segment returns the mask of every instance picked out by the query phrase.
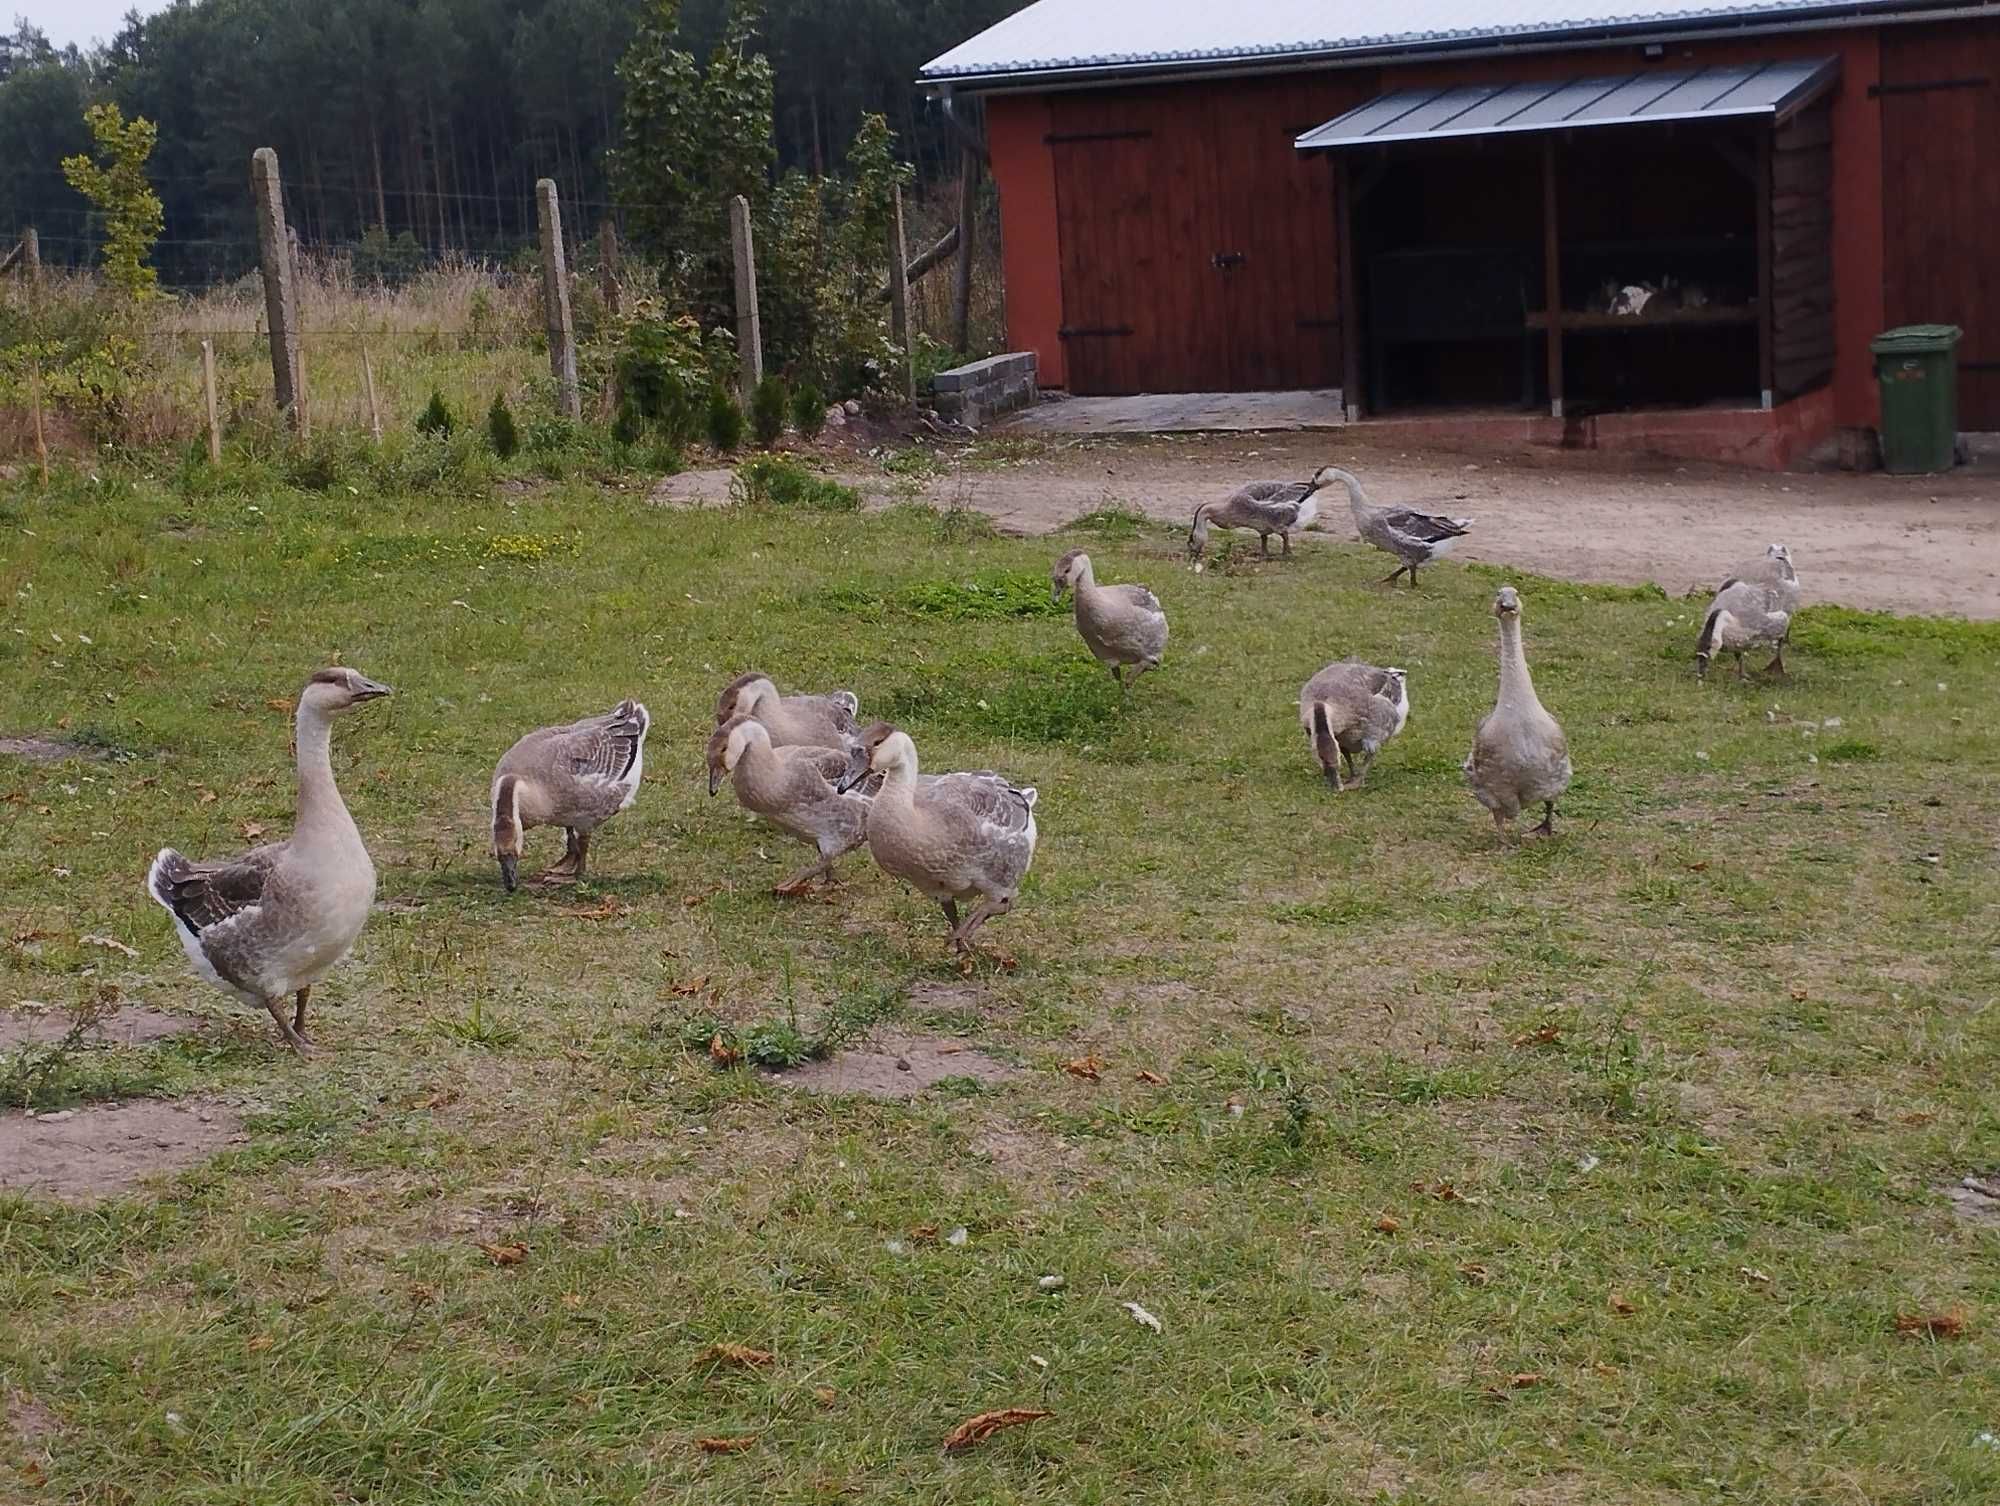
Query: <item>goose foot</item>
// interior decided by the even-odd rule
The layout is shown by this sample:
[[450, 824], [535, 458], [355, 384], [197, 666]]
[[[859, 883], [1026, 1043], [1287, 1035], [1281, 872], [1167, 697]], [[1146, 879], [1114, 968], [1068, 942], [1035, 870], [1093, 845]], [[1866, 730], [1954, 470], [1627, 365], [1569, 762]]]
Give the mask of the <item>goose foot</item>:
[[1292, 550], [1288, 534], [1281, 535], [1282, 549], [1282, 558], [1289, 559], [1292, 555]]
[[1269, 549], [1269, 534], [1260, 534], [1261, 557], [1268, 560], [1270, 556]]
[[278, 1028], [281, 1038], [286, 1045], [301, 1057], [313, 1054], [315, 1048], [295, 1027], [291, 1019], [287, 1017], [282, 999], [267, 999], [266, 1006]]
[[1534, 837], [1551, 837], [1555, 836], [1554, 817], [1554, 801], [1547, 801], [1545, 805], [1545, 814], [1543, 820], [1528, 831], [1527, 835]]
[[830, 888], [835, 884], [829, 863], [815, 863], [773, 887], [772, 892], [775, 897], [799, 897], [810, 893], [815, 880], [824, 880]]
[[1764, 673], [1769, 676], [1780, 679], [1788, 679], [1789, 675], [1782, 658], [1782, 647], [1775, 654], [1773, 659], [1765, 668]]
[[1344, 786], [1338, 767], [1323, 767], [1323, 774], [1327, 783], [1333, 792], [1337, 794], [1343, 792]]
[[1407, 570], [1412, 576], [1412, 582], [1414, 586], [1414, 571], [1407, 566], [1399, 566], [1395, 571], [1375, 583], [1384, 586], [1392, 586]]
[[306, 1030], [306, 1021], [307, 1005], [310, 992], [310, 985], [297, 991], [295, 1007], [292, 1024], [294, 1032], [301, 1040], [306, 1042], [309, 1046], [313, 1044]]

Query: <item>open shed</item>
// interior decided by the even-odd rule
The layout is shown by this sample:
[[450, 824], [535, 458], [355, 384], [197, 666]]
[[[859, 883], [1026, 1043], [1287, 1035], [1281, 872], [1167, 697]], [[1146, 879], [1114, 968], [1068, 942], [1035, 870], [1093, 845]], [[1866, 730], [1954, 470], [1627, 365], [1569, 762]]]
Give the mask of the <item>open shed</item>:
[[2000, 238], [2000, 6], [1771, 0], [1660, 12], [1647, 0], [1411, 0], [1392, 20], [1353, 1], [1245, 0], [1226, 8], [1184, 0], [1041, 0], [925, 67], [923, 81], [942, 94], [981, 94], [1001, 206], [1010, 344], [1037, 352], [1043, 384], [1081, 394], [1312, 389], [1335, 392], [1348, 420], [1426, 424], [1782, 465], [1838, 428], [1870, 430], [1878, 420], [1868, 340], [1896, 322], [1960, 324], [1962, 426], [2000, 429], [2000, 292], [1984, 274]]

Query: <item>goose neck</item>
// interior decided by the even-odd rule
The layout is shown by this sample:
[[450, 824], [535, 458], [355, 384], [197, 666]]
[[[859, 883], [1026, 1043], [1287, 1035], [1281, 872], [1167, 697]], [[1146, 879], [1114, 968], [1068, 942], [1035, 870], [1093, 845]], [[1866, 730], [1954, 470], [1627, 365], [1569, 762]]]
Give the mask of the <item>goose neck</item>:
[[1501, 619], [1499, 633], [1499, 667], [1500, 675], [1499, 698], [1502, 706], [1526, 707], [1539, 705], [1525, 657], [1519, 620], [1515, 616]]
[[301, 832], [352, 823], [334, 779], [330, 755], [330, 721], [324, 714], [309, 706], [300, 706], [295, 725], [296, 754], [299, 789], [298, 828]]

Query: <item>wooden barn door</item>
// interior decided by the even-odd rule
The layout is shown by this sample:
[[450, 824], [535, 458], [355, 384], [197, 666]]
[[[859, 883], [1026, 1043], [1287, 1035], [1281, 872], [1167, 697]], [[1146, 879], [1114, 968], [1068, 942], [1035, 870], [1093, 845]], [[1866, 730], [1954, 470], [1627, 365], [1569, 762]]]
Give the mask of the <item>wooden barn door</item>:
[[1977, 21], [1946, 25], [1883, 28], [1879, 95], [1882, 110], [1886, 305], [1889, 324], [1930, 322], [1959, 324], [1965, 332], [1959, 348], [1959, 424], [1965, 430], [2000, 430], [2000, 276], [2000, 129], [2000, 24]]
[[1080, 395], [1124, 394], [1168, 389], [1185, 375], [1162, 345], [1171, 310], [1160, 308], [1161, 257], [1171, 253], [1172, 243], [1162, 236], [1157, 192], [1163, 187], [1157, 168], [1158, 139], [1150, 128], [1128, 126], [1054, 131], [1049, 138], [1054, 160], [1063, 301], [1062, 337], [1071, 390]]

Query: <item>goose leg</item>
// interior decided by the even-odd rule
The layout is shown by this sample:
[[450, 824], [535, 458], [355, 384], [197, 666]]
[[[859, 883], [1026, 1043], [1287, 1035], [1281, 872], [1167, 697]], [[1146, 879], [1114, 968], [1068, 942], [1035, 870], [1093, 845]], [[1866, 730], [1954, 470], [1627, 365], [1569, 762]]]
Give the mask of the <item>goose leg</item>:
[[972, 943], [971, 935], [992, 916], [1004, 914], [1011, 910], [1012, 900], [983, 898], [953, 934], [952, 942], [968, 962], [975, 955], [988, 955], [1002, 967], [1011, 969], [1017, 965], [1016, 959], [1004, 954], [986, 952]]
[[1350, 756], [1349, 767], [1348, 788], [1358, 788], [1362, 786], [1372, 762], [1373, 755], [1365, 753], [1358, 762]]
[[542, 872], [535, 880], [539, 883], [568, 882], [581, 877], [582, 868], [579, 833], [573, 828], [565, 827], [565, 850], [563, 858]]
[[1288, 532], [1281, 534], [1282, 552], [1283, 558], [1291, 558], [1292, 550]]
[[1260, 540], [1261, 554], [1262, 558], [1269, 559], [1269, 533], [1260, 533]]
[[1744, 663], [1744, 656], [1740, 651], [1735, 654], [1736, 677], [1742, 682], [1747, 682], [1748, 678]]
[[1338, 759], [1334, 763], [1323, 766], [1323, 773], [1329, 785], [1336, 794], [1342, 792], [1344, 787]]
[[1111, 675], [1118, 684], [1122, 692], [1127, 686], [1122, 672], [1123, 666], [1115, 663], [1110, 668]]
[[789, 897], [799, 895], [807, 890], [815, 878], [822, 878], [831, 881], [833, 864], [839, 853], [824, 854], [816, 861], [773, 888], [774, 895]]
[[294, 1033], [310, 1044], [310, 1038], [306, 1032], [306, 1022], [307, 1004], [311, 985], [297, 990], [295, 1007], [292, 1024]]
[[1391, 574], [1376, 583], [1384, 585], [1392, 585], [1410, 568], [1406, 565], [1400, 565]]
[[1415, 562], [1411, 562], [1408, 567], [1409, 580], [1411, 588], [1415, 589], [1417, 585], [1417, 566]]
[[955, 899], [946, 898], [940, 902], [941, 907], [955, 940], [960, 924], [960, 919]]
[[1788, 678], [1788, 674], [1782, 658], [1784, 645], [1781, 641], [1775, 648], [1773, 660], [1766, 666], [1765, 673], [1780, 678]]
[[1495, 810], [1491, 813], [1496, 829], [1496, 833], [1504, 840], [1508, 834], [1508, 819], [1501, 811]]
[[574, 862], [573, 877], [580, 881], [585, 877], [588, 845], [590, 840], [590, 833], [586, 831], [577, 831], [572, 833], [574, 840]]
[[1555, 804], [1553, 800], [1544, 801], [1545, 813], [1543, 820], [1530, 830], [1530, 835], [1554, 837], [1555, 833], [1554, 822], [1554, 814]]
[[294, 1027], [292, 1021], [287, 1017], [282, 999], [273, 998], [265, 1000], [266, 1007], [277, 1025], [282, 1041], [296, 1053], [302, 1056], [311, 1054], [314, 1048]]

